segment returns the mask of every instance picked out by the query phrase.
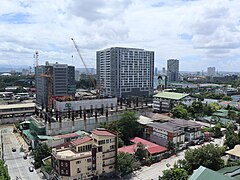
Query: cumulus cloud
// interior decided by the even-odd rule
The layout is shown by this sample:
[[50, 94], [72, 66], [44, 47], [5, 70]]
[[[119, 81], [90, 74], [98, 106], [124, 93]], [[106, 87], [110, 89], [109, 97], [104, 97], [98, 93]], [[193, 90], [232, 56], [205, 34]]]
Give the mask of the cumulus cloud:
[[[78, 67], [83, 66], [78, 58], [76, 51], [70, 39], [73, 37], [76, 41], [84, 58], [88, 63], [88, 67], [95, 67], [95, 51], [112, 46], [137, 47], [155, 51], [155, 65], [162, 69], [166, 64], [166, 60], [170, 58], [176, 58], [180, 59], [180, 68], [183, 70], [199, 70], [206, 69], [207, 66], [215, 66], [219, 69], [226, 70], [238, 70], [237, 68], [240, 64], [239, 58], [240, 42], [240, 13], [238, 9], [240, 5], [240, 1], [220, 0], [147, 0], [63, 0], [57, 0], [27, 1], [29, 0], [13, 1], [4, 0], [0, 7], [0, 64], [11, 64], [9, 63], [32, 65], [33, 61], [32, 55], [37, 49], [40, 53], [40, 63], [43, 64], [46, 60], [55, 62], [55, 61], [72, 64]], [[234, 66], [229, 65], [224, 67], [226, 59], [229, 62], [233, 61]]]

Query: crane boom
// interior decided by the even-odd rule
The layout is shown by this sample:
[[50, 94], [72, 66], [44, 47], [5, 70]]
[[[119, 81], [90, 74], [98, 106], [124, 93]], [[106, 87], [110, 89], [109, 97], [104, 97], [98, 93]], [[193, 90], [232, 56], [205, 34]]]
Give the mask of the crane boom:
[[86, 64], [85, 61], [84, 61], [82, 56], [76, 43], [72, 37], [71, 40], [72, 40], [75, 47], [82, 62], [84, 66], [91, 81], [95, 89], [96, 87], [96, 86], [95, 82], [92, 77], [91, 77]]

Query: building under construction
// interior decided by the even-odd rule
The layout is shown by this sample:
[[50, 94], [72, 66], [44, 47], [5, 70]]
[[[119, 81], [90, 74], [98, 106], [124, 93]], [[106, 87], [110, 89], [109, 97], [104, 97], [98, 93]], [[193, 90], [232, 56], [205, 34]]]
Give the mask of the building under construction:
[[75, 67], [73, 66], [69, 66], [66, 64], [57, 64], [59, 63], [51, 64], [47, 62], [46, 63], [45, 65], [37, 66], [35, 67], [36, 77], [36, 103], [44, 108], [52, 109], [52, 104], [54, 99], [61, 98], [68, 99], [74, 96], [76, 92], [75, 77]]

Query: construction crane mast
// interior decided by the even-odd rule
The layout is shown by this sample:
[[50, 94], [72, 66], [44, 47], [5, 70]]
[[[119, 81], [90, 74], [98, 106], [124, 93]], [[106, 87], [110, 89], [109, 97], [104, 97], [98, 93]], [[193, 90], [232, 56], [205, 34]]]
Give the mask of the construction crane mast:
[[88, 69], [86, 64], [85, 61], [84, 61], [82, 56], [76, 43], [72, 37], [71, 40], [72, 40], [75, 47], [82, 62], [86, 70], [91, 82], [92, 82], [92, 83], [94, 87], [95, 88], [96, 88], [96, 84], [94, 80], [91, 76]]
[[40, 77], [43, 77], [47, 79], [48, 94], [47, 99], [48, 97], [48, 103], [46, 109], [50, 110], [52, 107], [52, 79], [51, 68], [48, 66], [45, 74], [41, 74]]

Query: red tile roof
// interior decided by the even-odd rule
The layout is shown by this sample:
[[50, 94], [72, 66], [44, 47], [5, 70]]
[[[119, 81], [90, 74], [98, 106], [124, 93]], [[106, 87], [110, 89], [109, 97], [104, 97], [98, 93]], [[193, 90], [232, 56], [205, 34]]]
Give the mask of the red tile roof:
[[82, 138], [71, 141], [71, 145], [72, 144], [75, 146], [88, 142], [92, 140], [92, 138], [88, 136], [86, 136], [82, 137]]
[[67, 148], [69, 147], [70, 143], [71, 142], [65, 142], [59, 145], [55, 146], [56, 149]]
[[132, 145], [124, 146], [120, 148], [118, 148], [119, 153], [120, 152], [124, 152], [126, 153], [133, 154], [135, 152], [136, 144], [134, 144]]
[[55, 137], [63, 139], [68, 138], [73, 138], [78, 136], [78, 134], [74, 133], [71, 133], [67, 134], [59, 135], [55, 136]]
[[118, 151], [122, 152], [126, 152], [132, 154], [134, 153], [134, 149], [136, 148], [137, 144], [141, 142], [142, 143], [145, 145], [148, 151], [151, 155], [157, 153], [161, 153], [167, 151], [167, 148], [161, 146], [146, 140], [138, 137], [134, 137], [134, 138], [130, 140], [130, 141], [134, 143], [134, 144], [129, 146], [125, 146], [121, 148], [118, 149]]
[[115, 138], [116, 135], [107, 131], [108, 130], [103, 130], [93, 129], [95, 130], [91, 131], [93, 135], [94, 134], [100, 136], [114, 136]]

